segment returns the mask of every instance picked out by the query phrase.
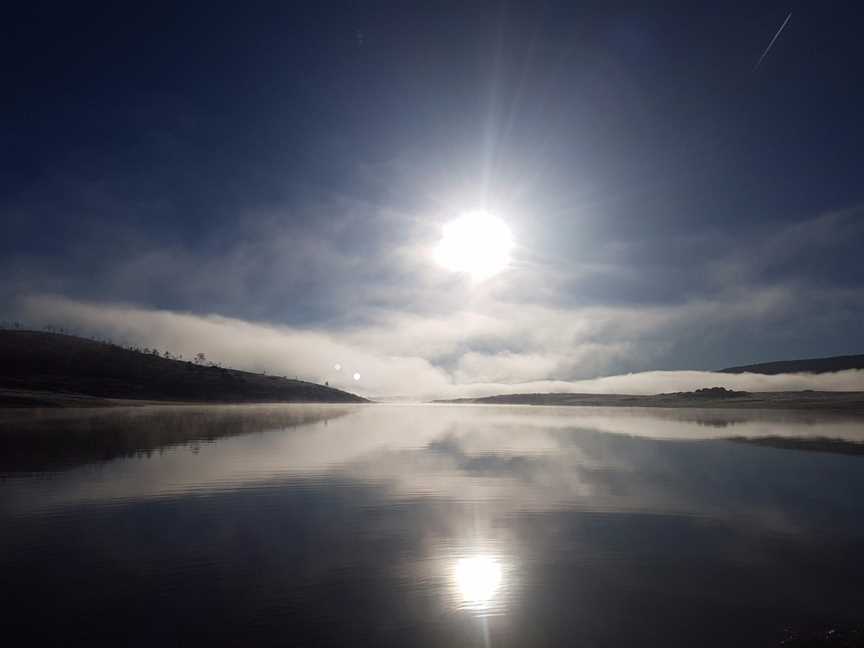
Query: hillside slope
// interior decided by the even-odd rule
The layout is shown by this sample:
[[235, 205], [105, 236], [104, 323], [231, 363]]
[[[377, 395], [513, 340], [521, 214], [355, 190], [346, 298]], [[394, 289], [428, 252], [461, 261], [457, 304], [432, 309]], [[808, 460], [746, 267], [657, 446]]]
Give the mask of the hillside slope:
[[822, 358], [795, 360], [779, 361], [732, 367], [720, 370], [721, 373], [752, 373], [772, 375], [787, 373], [827, 373], [853, 369], [864, 369], [864, 355], [847, 355]]
[[74, 394], [100, 398], [163, 401], [220, 402], [328, 402], [337, 403], [366, 402], [363, 398], [340, 390], [308, 382], [283, 378], [165, 358], [75, 336], [53, 333], [23, 330], [1, 330], [0, 336], [0, 404], [39, 404], [39, 394]]

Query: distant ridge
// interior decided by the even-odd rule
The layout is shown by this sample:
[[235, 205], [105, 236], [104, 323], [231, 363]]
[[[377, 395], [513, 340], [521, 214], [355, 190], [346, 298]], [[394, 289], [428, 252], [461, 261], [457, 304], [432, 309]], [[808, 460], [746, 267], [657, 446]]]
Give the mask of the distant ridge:
[[832, 357], [796, 360], [778, 361], [733, 367], [720, 370], [721, 373], [753, 373], [771, 375], [786, 373], [811, 373], [815, 374], [826, 373], [855, 369], [864, 369], [864, 355], [846, 355]]
[[319, 384], [231, 369], [161, 356], [156, 352], [143, 352], [108, 343], [59, 333], [24, 330], [0, 330], [0, 406], [57, 406], [113, 404], [108, 399], [148, 401], [243, 403], [262, 402], [360, 403], [368, 401], [360, 396]]
[[751, 392], [731, 390], [720, 387], [698, 389], [691, 392], [680, 392], [649, 395], [564, 393], [536, 393], [508, 394], [474, 398], [465, 398], [434, 401], [440, 403], [492, 405], [490, 404], [567, 406], [616, 407], [708, 408], [741, 409], [786, 409], [829, 410], [848, 413], [864, 414], [864, 392], [830, 392], [808, 391], [766, 392]]

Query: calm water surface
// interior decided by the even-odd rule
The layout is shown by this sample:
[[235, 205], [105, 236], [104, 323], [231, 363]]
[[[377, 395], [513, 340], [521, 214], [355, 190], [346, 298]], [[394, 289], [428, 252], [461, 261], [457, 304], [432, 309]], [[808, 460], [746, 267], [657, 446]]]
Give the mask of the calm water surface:
[[140, 409], [0, 412], [0, 617], [5, 638], [21, 635], [29, 645], [531, 646], [775, 646], [796, 633], [862, 626], [864, 614], [864, 422], [784, 413], [459, 406], [286, 406], [145, 407]]

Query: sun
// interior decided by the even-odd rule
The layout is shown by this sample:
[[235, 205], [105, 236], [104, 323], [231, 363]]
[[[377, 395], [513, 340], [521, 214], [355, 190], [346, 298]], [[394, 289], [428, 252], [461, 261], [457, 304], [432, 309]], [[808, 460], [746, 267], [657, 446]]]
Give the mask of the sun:
[[438, 264], [450, 271], [470, 275], [473, 280], [487, 279], [498, 274], [509, 266], [513, 241], [511, 230], [502, 220], [485, 212], [470, 212], [443, 225], [442, 237], [435, 250], [434, 256]]

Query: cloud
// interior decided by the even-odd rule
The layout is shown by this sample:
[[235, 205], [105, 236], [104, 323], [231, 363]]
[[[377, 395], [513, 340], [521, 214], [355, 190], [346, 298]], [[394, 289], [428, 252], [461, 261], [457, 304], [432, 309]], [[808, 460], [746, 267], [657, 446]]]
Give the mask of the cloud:
[[[501, 393], [560, 392], [649, 394], [718, 386], [751, 391], [775, 391], [805, 389], [832, 390], [864, 390], [864, 370], [817, 375], [787, 374], [768, 376], [749, 374], [722, 374], [700, 371], [651, 371], [582, 379], [539, 379], [557, 373], [568, 374], [567, 363], [593, 362], [595, 367], [610, 364], [608, 357], [623, 353], [626, 347], [591, 342], [592, 336], [611, 337], [644, 334], [657, 334], [653, 327], [674, 326], [676, 316], [686, 321], [705, 313], [699, 305], [682, 313], [640, 317], [638, 313], [601, 313], [529, 312], [511, 322], [464, 313], [448, 318], [386, 318], [377, 324], [344, 331], [324, 331], [252, 322], [215, 315], [204, 316], [130, 306], [87, 303], [54, 296], [25, 298], [20, 311], [33, 321], [56, 322], [80, 331], [192, 356], [199, 351], [228, 366], [329, 383], [368, 396], [398, 396], [417, 399], [482, 396]], [[480, 352], [472, 347], [517, 348], [520, 341], [523, 350]], [[756, 306], [741, 311], [759, 316], [765, 306], [758, 300]], [[359, 382], [352, 379], [353, 372], [362, 374]]]
[[[602, 376], [641, 375], [654, 370], [711, 369], [771, 360], [856, 353], [864, 342], [864, 301], [857, 252], [864, 240], [860, 208], [823, 214], [797, 223], [745, 225], [735, 232], [695, 224], [678, 232], [610, 232], [584, 221], [579, 228], [554, 216], [511, 216], [520, 243], [513, 268], [478, 286], [439, 269], [430, 259], [444, 210], [397, 210], [334, 195], [293, 209], [270, 206], [242, 209], [234, 219], [221, 218], [189, 240], [102, 216], [87, 220], [57, 254], [0, 256], [0, 304], [20, 303], [24, 319], [76, 328], [187, 354], [201, 351], [224, 364], [324, 381], [372, 396], [448, 397], [531, 390], [608, 391], [607, 382], [590, 382]], [[618, 383], [637, 394], [658, 391], [653, 385], [670, 383], [669, 391], [706, 385], [693, 377], [661, 379], [651, 373], [637, 383]], [[573, 234], [575, 248], [552, 250], [540, 234], [564, 240]], [[149, 207], [140, 207], [132, 220], [144, 220]], [[345, 377], [357, 370], [363, 376], [360, 385]], [[7, 306], [3, 319], [18, 315]], [[337, 361], [345, 370], [332, 374]]]

